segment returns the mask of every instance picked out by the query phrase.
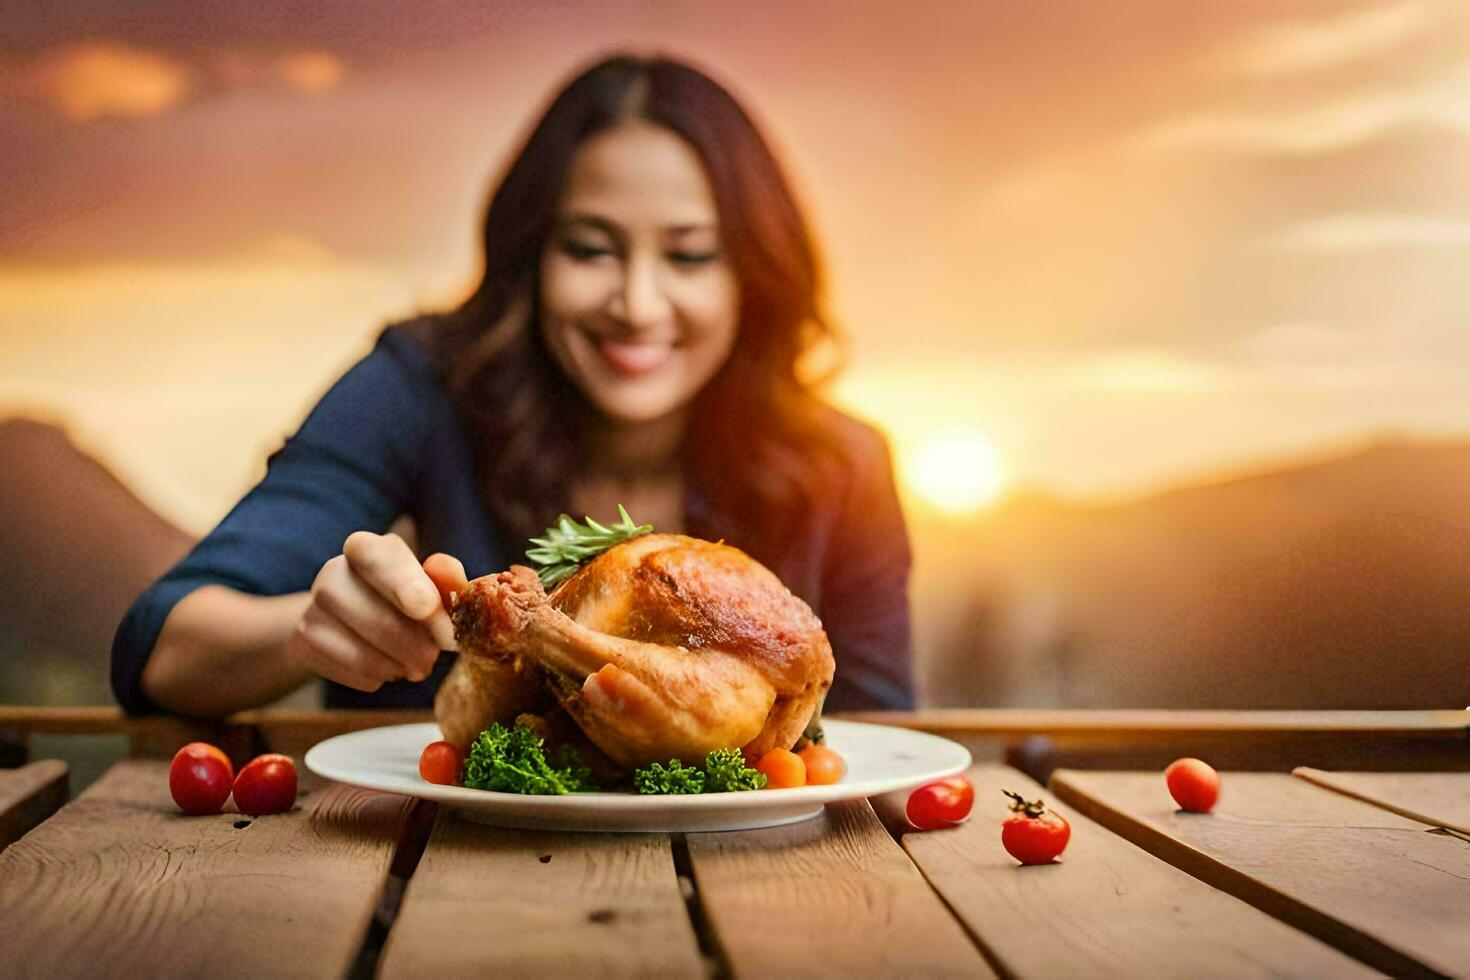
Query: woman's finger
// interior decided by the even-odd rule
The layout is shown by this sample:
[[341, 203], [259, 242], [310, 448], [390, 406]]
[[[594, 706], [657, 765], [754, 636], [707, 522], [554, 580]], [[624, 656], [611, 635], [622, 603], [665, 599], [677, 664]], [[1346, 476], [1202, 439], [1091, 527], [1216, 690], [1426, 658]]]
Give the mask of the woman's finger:
[[403, 677], [401, 665], [370, 645], [344, 624], [336, 620], [318, 606], [312, 605], [298, 623], [293, 641], [294, 654], [310, 669], [328, 679], [364, 692], [373, 692], [386, 683]]
[[432, 670], [440, 649], [432, 638], [425, 624], [410, 620], [355, 574], [345, 561], [325, 565], [312, 589], [315, 603], [370, 645], [399, 663], [404, 674], [416, 682], [424, 679]]
[[440, 595], [442, 611], [425, 621], [436, 644], [443, 650], [456, 650], [457, 646], [452, 623], [449, 613], [452, 609], [452, 596], [456, 593], [462, 593], [468, 584], [464, 567], [458, 559], [443, 553], [435, 553], [425, 560], [423, 568], [435, 585]]
[[438, 589], [443, 607], [448, 612], [451, 608], [451, 597], [453, 593], [463, 591], [468, 583], [466, 573], [462, 563], [456, 558], [444, 553], [435, 553], [426, 558], [423, 564], [423, 568]]
[[442, 607], [436, 586], [426, 573], [407, 544], [395, 534], [380, 535], [360, 530], [348, 537], [343, 547], [343, 553], [354, 573], [360, 577], [376, 592], [399, 609], [403, 614], [416, 621], [426, 620]]

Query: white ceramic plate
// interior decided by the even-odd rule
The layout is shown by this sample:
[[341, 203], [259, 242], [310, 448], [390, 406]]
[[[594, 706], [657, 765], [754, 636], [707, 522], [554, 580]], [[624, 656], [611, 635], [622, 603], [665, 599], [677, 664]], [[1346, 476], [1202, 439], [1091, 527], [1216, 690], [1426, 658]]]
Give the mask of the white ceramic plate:
[[323, 777], [350, 785], [433, 800], [478, 821], [515, 828], [593, 831], [681, 832], [748, 829], [790, 823], [816, 816], [827, 802], [873, 796], [911, 788], [964, 771], [972, 760], [967, 749], [949, 740], [922, 732], [865, 723], [823, 720], [827, 744], [843, 756], [849, 766], [845, 778], [836, 785], [683, 796], [640, 795], [628, 792], [533, 796], [429, 784], [418, 775], [418, 760], [424, 746], [442, 737], [434, 723], [389, 726], [335, 736], [312, 747], [305, 756], [306, 767]]

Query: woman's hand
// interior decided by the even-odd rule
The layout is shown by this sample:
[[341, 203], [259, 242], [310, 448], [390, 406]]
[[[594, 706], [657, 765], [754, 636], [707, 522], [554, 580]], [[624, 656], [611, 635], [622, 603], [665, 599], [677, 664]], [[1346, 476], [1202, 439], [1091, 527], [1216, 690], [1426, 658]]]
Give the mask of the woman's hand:
[[325, 563], [312, 585], [310, 601], [287, 644], [287, 657], [321, 676], [364, 692], [376, 691], [382, 684], [404, 678], [417, 682], [428, 677], [441, 650], [456, 649], [452, 624], [446, 611], [449, 593], [463, 588], [467, 580], [461, 562], [447, 555], [434, 554], [421, 565], [406, 543], [396, 535], [358, 531], [347, 538], [341, 554]]

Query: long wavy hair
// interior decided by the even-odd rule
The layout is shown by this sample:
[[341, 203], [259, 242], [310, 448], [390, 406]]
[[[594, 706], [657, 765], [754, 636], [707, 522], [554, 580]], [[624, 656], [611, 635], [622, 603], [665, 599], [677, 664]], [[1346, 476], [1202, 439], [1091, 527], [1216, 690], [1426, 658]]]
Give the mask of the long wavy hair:
[[[484, 275], [463, 305], [438, 317], [428, 342], [474, 440], [482, 499], [506, 532], [520, 539], [538, 533], [562, 511], [584, 456], [583, 431], [591, 407], [553, 363], [537, 327], [539, 265], [577, 149], [591, 136], [630, 120], [649, 121], [682, 137], [699, 153], [712, 187], [725, 248], [738, 278], [740, 302], [737, 338], [730, 359], [695, 397], [681, 453], [684, 478], [708, 505], [703, 517], [690, 516], [690, 533], [730, 540], [781, 573], [792, 528], [823, 491], [830, 492], [830, 452], [822, 440], [821, 405], [812, 389], [835, 370], [842, 351], [840, 338], [819, 307], [820, 268], [810, 235], [777, 160], [751, 119], [727, 90], [696, 68], [668, 58], [620, 55], [601, 61], [576, 76], [554, 99], [512, 162], [490, 201], [483, 225]], [[808, 356], [818, 346], [826, 348], [828, 369], [817, 375]]]

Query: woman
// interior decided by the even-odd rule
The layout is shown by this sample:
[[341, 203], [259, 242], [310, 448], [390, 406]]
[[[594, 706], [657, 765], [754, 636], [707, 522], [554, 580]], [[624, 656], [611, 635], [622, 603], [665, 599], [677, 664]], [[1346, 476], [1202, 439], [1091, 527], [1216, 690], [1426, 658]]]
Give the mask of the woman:
[[[326, 679], [328, 706], [428, 705], [455, 655], [439, 591], [517, 562], [529, 539], [564, 511], [608, 517], [622, 502], [639, 522], [737, 545], [769, 567], [822, 618], [838, 662], [827, 710], [912, 705], [907, 582], [910, 554], [885, 444], [875, 431], [820, 403], [802, 373], [803, 355], [833, 336], [817, 304], [818, 269], [806, 228], [776, 161], [749, 118], [725, 90], [694, 68], [663, 58], [614, 57], [582, 73], [556, 98], [505, 175], [484, 218], [484, 278], [459, 309], [388, 328], [372, 351], [331, 389], [271, 462], [266, 476], [190, 555], [138, 599], [120, 625], [113, 649], [113, 688], [125, 709], [215, 716], [274, 700], [316, 675]], [[413, 517], [425, 563], [388, 527], [402, 515]]]

